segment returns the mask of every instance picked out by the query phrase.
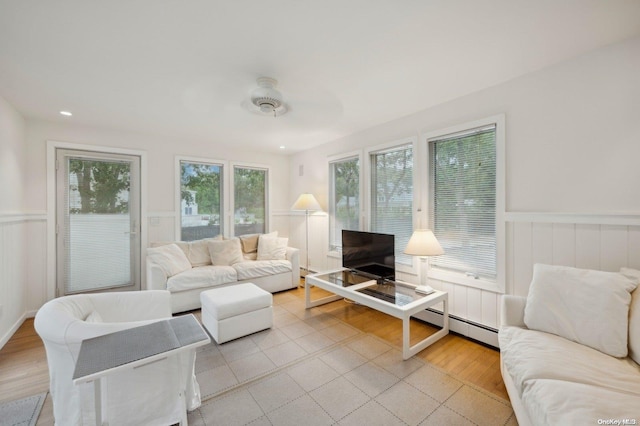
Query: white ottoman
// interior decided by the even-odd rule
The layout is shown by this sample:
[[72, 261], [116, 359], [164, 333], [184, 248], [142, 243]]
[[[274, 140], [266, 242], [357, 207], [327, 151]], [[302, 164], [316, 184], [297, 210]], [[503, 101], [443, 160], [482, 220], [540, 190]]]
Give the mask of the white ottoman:
[[259, 331], [272, 327], [273, 321], [272, 294], [251, 283], [245, 283], [205, 291], [200, 294], [202, 319], [203, 324], [218, 344], [226, 342]]

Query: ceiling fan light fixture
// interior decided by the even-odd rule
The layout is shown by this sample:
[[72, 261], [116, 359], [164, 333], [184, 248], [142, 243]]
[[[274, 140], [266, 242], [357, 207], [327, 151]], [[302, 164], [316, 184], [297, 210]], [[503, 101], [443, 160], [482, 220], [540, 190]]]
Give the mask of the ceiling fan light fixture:
[[251, 94], [251, 102], [256, 108], [257, 106], [259, 112], [265, 115], [279, 116], [285, 113], [287, 109], [282, 99], [282, 94], [277, 90], [275, 88], [277, 84], [277, 80], [267, 77], [262, 77], [257, 79], [258, 88], [255, 89]]

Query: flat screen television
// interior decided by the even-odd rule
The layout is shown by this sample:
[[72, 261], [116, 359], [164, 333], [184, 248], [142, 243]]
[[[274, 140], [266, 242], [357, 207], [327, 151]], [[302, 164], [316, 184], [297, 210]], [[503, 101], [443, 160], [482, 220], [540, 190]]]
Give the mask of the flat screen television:
[[387, 234], [357, 231], [342, 230], [342, 259], [343, 267], [362, 274], [369, 276], [374, 279], [380, 279], [395, 280], [395, 237], [391, 234]]

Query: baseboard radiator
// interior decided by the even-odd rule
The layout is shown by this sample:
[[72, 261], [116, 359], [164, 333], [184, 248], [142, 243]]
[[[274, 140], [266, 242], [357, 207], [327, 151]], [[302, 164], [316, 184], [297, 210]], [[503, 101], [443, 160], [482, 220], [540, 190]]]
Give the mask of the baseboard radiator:
[[[498, 337], [498, 330], [454, 315], [449, 315], [449, 327], [451, 331], [469, 338], [491, 346], [495, 348], [499, 348]], [[434, 309], [427, 309], [412, 316], [431, 324], [442, 327], [443, 323], [443, 313]]]

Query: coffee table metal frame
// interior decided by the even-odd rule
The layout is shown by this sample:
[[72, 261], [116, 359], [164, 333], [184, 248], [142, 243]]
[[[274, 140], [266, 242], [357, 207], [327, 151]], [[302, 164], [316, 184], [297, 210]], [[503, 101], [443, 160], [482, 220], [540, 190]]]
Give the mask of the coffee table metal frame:
[[[322, 279], [321, 276], [333, 273], [339, 273], [345, 270], [344, 268], [307, 275], [305, 279], [305, 305], [307, 309], [315, 307], [345, 298], [352, 300], [358, 303], [402, 320], [403, 324], [403, 359], [408, 359], [443, 337], [449, 333], [449, 318], [448, 293], [437, 290], [433, 293], [428, 295], [416, 294], [419, 298], [407, 304], [402, 306], [359, 292], [358, 290], [376, 284], [374, 280], [369, 281], [344, 287]], [[415, 314], [439, 303], [443, 303], [443, 325], [442, 329], [411, 346], [410, 341], [410, 317]], [[311, 289], [315, 286], [335, 294], [311, 300]], [[414, 284], [399, 282], [402, 286], [416, 288]]]

